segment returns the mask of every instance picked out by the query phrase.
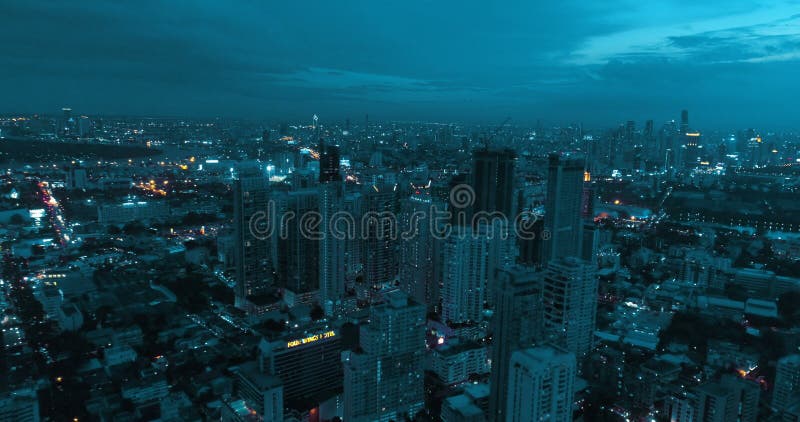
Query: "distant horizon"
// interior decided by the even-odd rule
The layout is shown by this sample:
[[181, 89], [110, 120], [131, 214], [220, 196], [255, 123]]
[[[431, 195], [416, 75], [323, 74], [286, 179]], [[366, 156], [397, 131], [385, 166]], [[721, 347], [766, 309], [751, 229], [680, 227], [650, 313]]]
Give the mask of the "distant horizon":
[[[72, 107], [73, 116], [85, 116], [92, 118], [131, 119], [172, 120], [192, 120], [205, 121], [217, 119], [227, 121], [235, 121], [266, 125], [293, 124], [312, 123], [313, 111], [306, 116], [268, 117], [252, 117], [237, 115], [228, 115], [152, 114], [83, 112]], [[661, 126], [671, 121], [680, 122], [680, 108], [676, 117], [659, 120], [658, 118], [633, 119], [610, 121], [600, 125], [588, 125], [579, 120], [567, 121], [554, 121], [542, 119], [531, 121], [520, 121], [512, 118], [503, 127], [534, 128], [539, 125], [546, 129], [581, 126], [587, 131], [603, 131], [615, 129], [631, 120], [635, 122], [637, 131], [641, 130], [647, 120], [653, 120], [655, 133], [659, 131]], [[504, 119], [491, 120], [487, 119], [483, 120], [403, 119], [391, 118], [385, 119], [369, 114], [370, 124], [378, 123], [417, 124], [431, 124], [497, 127]], [[800, 127], [784, 126], [733, 125], [720, 127], [699, 125], [692, 125], [692, 111], [689, 109], [690, 121], [690, 129], [702, 132], [726, 132], [730, 133], [743, 130], [753, 129], [763, 134], [770, 133], [789, 133], [800, 132]], [[354, 116], [349, 116], [326, 119], [324, 115], [320, 117], [319, 125], [324, 126], [339, 126], [349, 119], [352, 126], [363, 127], [365, 114]], [[60, 112], [15, 111], [13, 112], [0, 112], [0, 117], [5, 118], [39, 116], [49, 118], [59, 118]]]

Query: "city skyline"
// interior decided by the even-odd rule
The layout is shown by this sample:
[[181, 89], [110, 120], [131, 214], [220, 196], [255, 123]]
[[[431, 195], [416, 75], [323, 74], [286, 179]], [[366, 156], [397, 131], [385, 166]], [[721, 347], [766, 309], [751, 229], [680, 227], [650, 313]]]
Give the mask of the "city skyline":
[[82, 421], [359, 422], [800, 422], [800, 128], [796, 119], [800, 94], [800, 0], [541, 2], [413, 2], [405, 4], [355, 0], [317, 3], [187, 0], [137, 2], [31, 0], [0, 5], [0, 229], [0, 422]]

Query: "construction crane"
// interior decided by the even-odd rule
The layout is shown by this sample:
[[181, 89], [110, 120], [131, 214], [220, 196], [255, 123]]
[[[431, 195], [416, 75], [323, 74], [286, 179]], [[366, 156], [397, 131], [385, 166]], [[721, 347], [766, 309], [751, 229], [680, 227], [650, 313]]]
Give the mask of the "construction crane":
[[494, 137], [511, 119], [511, 117], [506, 117], [501, 124], [498, 125], [495, 129], [490, 132], [488, 136], [485, 135], [483, 141], [484, 145], [484, 149], [488, 149], [489, 147], [490, 142]]

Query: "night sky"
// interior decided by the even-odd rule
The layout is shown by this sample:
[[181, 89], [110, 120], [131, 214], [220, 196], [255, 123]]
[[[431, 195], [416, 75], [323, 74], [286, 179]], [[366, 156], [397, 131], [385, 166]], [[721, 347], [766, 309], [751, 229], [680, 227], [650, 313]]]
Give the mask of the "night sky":
[[509, 115], [518, 123], [541, 121], [556, 124], [581, 122], [589, 126], [612, 126], [623, 120], [678, 119], [681, 108], [690, 109], [692, 122], [701, 128], [798, 128], [800, 105], [800, 1], [682, 0], [668, 2], [633, 0], [585, 1], [202, 1], [0, 1], [0, 112], [56, 113], [65, 105], [80, 113], [200, 116], [235, 116], [270, 119], [309, 118], [315, 112], [324, 119], [362, 119], [365, 113], [377, 120], [450, 120], [485, 122], [498, 121]]

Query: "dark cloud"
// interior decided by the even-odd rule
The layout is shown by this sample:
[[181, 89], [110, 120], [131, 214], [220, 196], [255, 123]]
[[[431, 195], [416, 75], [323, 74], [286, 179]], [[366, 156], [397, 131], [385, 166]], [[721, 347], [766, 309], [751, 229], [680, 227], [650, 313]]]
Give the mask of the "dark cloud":
[[135, 2], [37, 0], [5, 4], [0, 20], [0, 38], [5, 41], [0, 63], [3, 111], [50, 111], [66, 105], [88, 113], [235, 115], [264, 118], [298, 117], [317, 113], [335, 119], [368, 113], [389, 118], [442, 118], [495, 120], [511, 113], [518, 120], [580, 121], [603, 126], [620, 120], [673, 117], [683, 107], [708, 107], [707, 122], [711, 125], [737, 124], [750, 116], [751, 124], [784, 125], [797, 110], [785, 105], [798, 90], [791, 71], [800, 59], [799, 15], [793, 13], [792, 2], [764, 9], [743, 0], [714, 3], [686, 1], [667, 6], [630, 0], [539, 2], [516, 0], [508, 2], [462, 1], [383, 2], [348, 0], [335, 2], [169, 1], [146, 0]]

